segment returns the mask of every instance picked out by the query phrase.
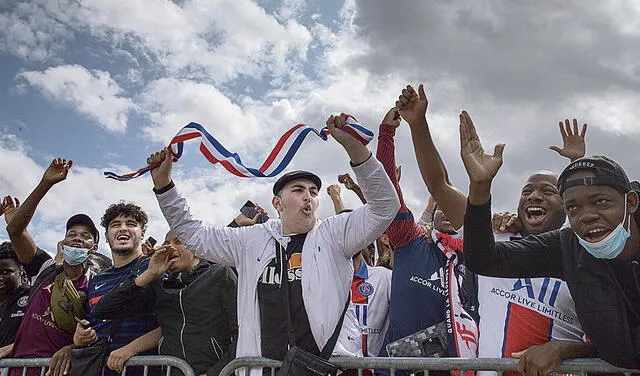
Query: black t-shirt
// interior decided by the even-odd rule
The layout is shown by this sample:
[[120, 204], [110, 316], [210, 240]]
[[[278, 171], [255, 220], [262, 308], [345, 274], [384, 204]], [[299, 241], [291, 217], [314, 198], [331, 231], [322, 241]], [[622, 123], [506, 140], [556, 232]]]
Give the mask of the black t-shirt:
[[[272, 359], [283, 360], [288, 348], [288, 342], [285, 300], [283, 287], [280, 281], [280, 265], [274, 257], [268, 264], [258, 282], [258, 295], [260, 311], [261, 335], [261, 348], [263, 356]], [[296, 346], [319, 356], [320, 351], [313, 337], [302, 297], [302, 248], [307, 234], [292, 235], [285, 252], [286, 264], [288, 270], [290, 310]]]
[[0, 347], [2, 347], [14, 343], [16, 334], [26, 312], [29, 300], [29, 286], [21, 285], [15, 289], [9, 298], [4, 303], [0, 311]]

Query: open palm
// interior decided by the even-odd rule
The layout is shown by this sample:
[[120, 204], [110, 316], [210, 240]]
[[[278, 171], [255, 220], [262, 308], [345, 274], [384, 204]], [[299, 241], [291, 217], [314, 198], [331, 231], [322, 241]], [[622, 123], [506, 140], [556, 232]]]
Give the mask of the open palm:
[[586, 150], [586, 144], [585, 139], [587, 128], [587, 123], [583, 124], [581, 131], [578, 131], [578, 123], [577, 119], [573, 119], [573, 131], [568, 118], [567, 120], [566, 118], [563, 126], [563, 122], [559, 122], [559, 127], [563, 142], [563, 147], [561, 148], [555, 146], [551, 146], [548, 148], [555, 151], [560, 155], [570, 159], [572, 161], [576, 160], [585, 156]]
[[6, 222], [8, 225], [14, 215], [20, 204], [20, 202], [17, 198], [13, 198], [10, 196], [6, 196], [0, 204], [0, 215], [4, 214]]
[[71, 167], [73, 163], [71, 160], [67, 161], [66, 159], [58, 158], [52, 161], [50, 165], [45, 172], [43, 176], [43, 180], [49, 184], [53, 185], [61, 181], [65, 180]]
[[485, 153], [472, 121], [467, 112], [463, 111], [460, 115], [460, 130], [461, 156], [469, 177], [472, 182], [491, 182], [497, 173], [503, 163], [502, 156], [504, 148], [504, 144], [498, 144], [495, 147], [493, 156]]

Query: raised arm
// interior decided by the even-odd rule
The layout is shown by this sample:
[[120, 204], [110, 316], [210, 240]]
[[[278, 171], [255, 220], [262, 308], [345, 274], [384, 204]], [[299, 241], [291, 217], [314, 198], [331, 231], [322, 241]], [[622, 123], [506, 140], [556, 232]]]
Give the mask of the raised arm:
[[372, 158], [371, 152], [361, 143], [346, 132], [341, 129], [346, 123], [346, 117], [343, 113], [340, 117], [331, 116], [327, 122], [331, 134], [343, 147], [351, 159], [351, 165], [366, 200], [366, 204], [345, 215], [331, 217], [324, 222], [333, 228], [332, 233], [338, 235], [335, 240], [344, 247], [346, 257], [350, 258], [357, 252], [365, 248], [379, 237], [387, 228], [397, 213], [400, 206], [398, 197], [390, 180], [377, 158]]
[[383, 166], [393, 185], [400, 202], [400, 208], [394, 220], [390, 225], [386, 232], [389, 238], [391, 246], [396, 249], [405, 245], [417, 237], [422, 236], [422, 231], [415, 222], [412, 213], [405, 204], [400, 186], [397, 177], [395, 158], [395, 152], [394, 137], [396, 129], [400, 124], [400, 119], [397, 111], [394, 107], [385, 116], [379, 128], [378, 141], [376, 156]]
[[396, 104], [401, 116], [409, 124], [416, 157], [423, 180], [432, 196], [455, 228], [459, 228], [463, 225], [466, 203], [466, 197], [464, 193], [450, 183], [446, 168], [433, 141], [429, 128], [426, 116], [428, 101], [421, 83], [418, 88], [418, 93], [410, 86], [404, 89]]
[[66, 179], [73, 162], [61, 158], [57, 158], [52, 161], [50, 165], [45, 171], [41, 180], [36, 187], [22, 204], [18, 206], [7, 226], [7, 231], [16, 251], [17, 256], [23, 264], [30, 264], [37, 251], [36, 245], [32, 238], [26, 231], [28, 225], [32, 219], [38, 205], [42, 199], [54, 185]]
[[360, 187], [357, 183], [355, 183], [349, 173], [344, 173], [346, 174], [339, 175], [338, 178], [338, 182], [342, 184], [349, 190], [353, 191], [359, 198], [363, 204], [366, 204], [366, 198], [365, 198], [361, 188]]
[[127, 281], [112, 289], [99, 300], [91, 309], [91, 316], [98, 319], [123, 319], [144, 312], [152, 311], [156, 298], [155, 290], [152, 282], [165, 274], [169, 269], [176, 252], [175, 248], [170, 245], [163, 245], [155, 250], [149, 260], [149, 264], [145, 271], [138, 276], [133, 280]]
[[151, 171], [154, 184], [154, 188], [161, 210], [171, 229], [189, 250], [193, 250], [199, 256], [207, 260], [226, 265], [237, 266], [244, 255], [243, 234], [247, 231], [252, 231], [252, 227], [240, 227], [236, 228], [206, 225], [200, 220], [193, 218], [188, 203], [180, 194], [171, 178], [172, 158], [167, 149], [153, 154], [147, 159], [147, 163], [154, 167]]
[[339, 185], [334, 184], [327, 187], [327, 193], [331, 199], [333, 203], [334, 209], [335, 214], [339, 214], [343, 212], [345, 208], [341, 195], [341, 190]]
[[486, 154], [470, 117], [464, 110], [460, 116], [460, 131], [461, 155], [470, 180], [469, 197], [464, 220], [464, 255], [465, 263], [469, 270], [478, 274], [499, 277], [562, 277], [560, 250], [560, 230], [544, 233], [539, 236], [532, 235], [520, 240], [505, 242], [495, 242], [492, 230], [490, 192], [492, 182], [502, 164], [503, 144], [496, 145], [493, 155]]
[[573, 131], [571, 127], [569, 119], [565, 119], [564, 123], [559, 121], [559, 127], [562, 138], [563, 144], [562, 148], [555, 146], [550, 146], [549, 149], [555, 151], [560, 155], [569, 159], [573, 162], [574, 161], [585, 156], [586, 150], [586, 144], [585, 139], [587, 128], [587, 123], [583, 124], [580, 134], [578, 131], [578, 123], [577, 119], [573, 119]]

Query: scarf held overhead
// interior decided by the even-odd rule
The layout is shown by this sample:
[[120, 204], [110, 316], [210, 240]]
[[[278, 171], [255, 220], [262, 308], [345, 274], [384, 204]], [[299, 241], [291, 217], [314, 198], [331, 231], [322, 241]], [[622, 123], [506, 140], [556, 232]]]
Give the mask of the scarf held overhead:
[[[240, 177], [272, 177], [277, 175], [286, 168], [308, 134], [312, 132], [325, 141], [328, 139], [329, 131], [327, 127], [318, 130], [304, 124], [298, 124], [282, 135], [274, 148], [260, 168], [245, 167], [238, 154], [230, 152], [200, 124], [191, 122], [180, 130], [170, 142], [168, 148], [172, 155], [174, 163], [182, 156], [185, 141], [200, 138], [200, 151], [211, 164], [219, 163], [229, 172]], [[373, 132], [360, 125], [354, 117], [348, 116], [347, 123], [342, 129], [366, 146], [373, 138]], [[119, 175], [112, 172], [104, 172], [105, 177], [121, 181], [127, 181], [140, 176], [151, 170], [156, 166], [146, 166], [133, 173]]]

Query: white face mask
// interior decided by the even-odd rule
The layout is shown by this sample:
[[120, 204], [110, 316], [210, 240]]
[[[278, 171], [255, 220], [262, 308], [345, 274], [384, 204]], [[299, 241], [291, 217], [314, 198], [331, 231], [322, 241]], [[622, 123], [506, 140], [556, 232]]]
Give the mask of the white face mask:
[[[600, 241], [594, 243], [586, 241], [576, 234], [579, 242], [590, 254], [599, 259], [613, 259], [620, 255], [624, 249], [627, 239], [631, 237], [629, 229], [631, 222], [631, 215], [627, 216], [627, 193], [625, 193], [624, 203], [625, 208], [622, 222], [608, 235]], [[628, 225], [625, 230], [624, 226], [625, 219], [628, 219]]]
[[64, 261], [71, 265], [77, 265], [81, 264], [86, 261], [89, 255], [89, 249], [69, 246], [63, 245], [62, 249], [63, 257]]

